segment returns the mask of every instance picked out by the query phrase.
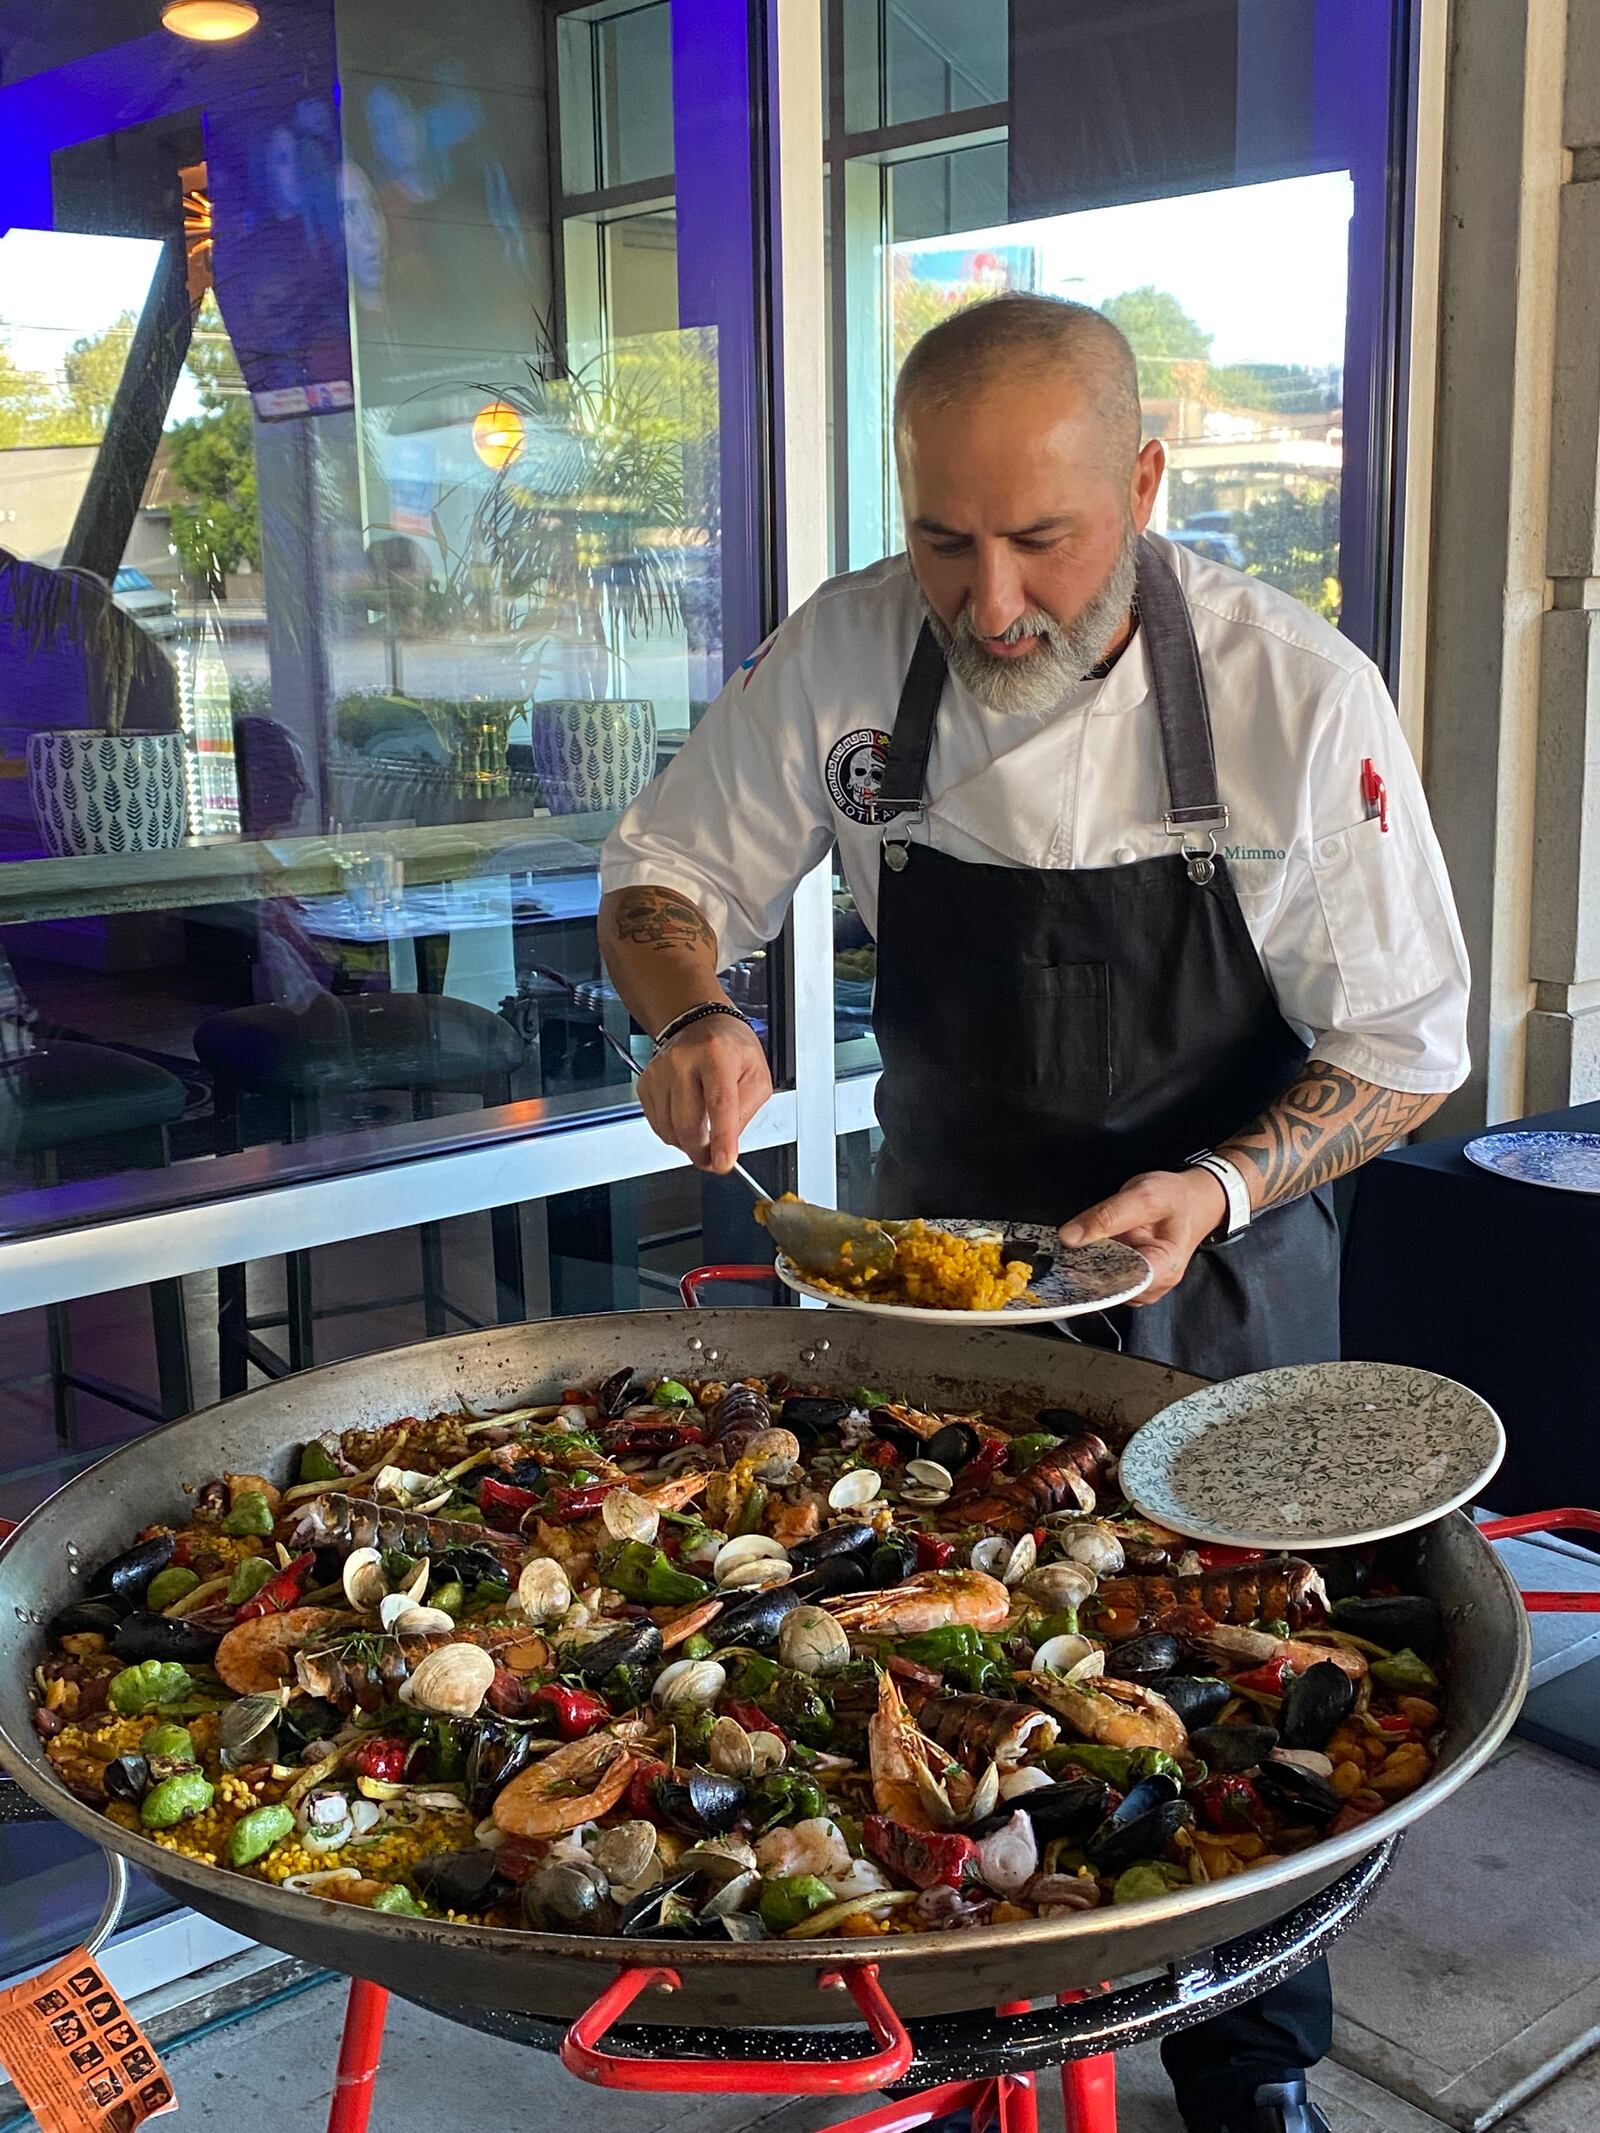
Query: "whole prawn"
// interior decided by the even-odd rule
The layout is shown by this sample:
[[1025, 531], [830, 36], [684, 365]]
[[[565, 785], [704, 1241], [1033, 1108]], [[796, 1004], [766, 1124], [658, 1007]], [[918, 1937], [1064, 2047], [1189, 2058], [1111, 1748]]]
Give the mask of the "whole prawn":
[[609, 1733], [597, 1733], [565, 1744], [511, 1780], [493, 1801], [492, 1818], [496, 1827], [512, 1836], [526, 1838], [552, 1837], [600, 1817], [618, 1804], [639, 1763], [629, 1747]]
[[1063, 1719], [1085, 1740], [1110, 1747], [1155, 1749], [1176, 1757], [1187, 1748], [1187, 1730], [1177, 1711], [1153, 1690], [1104, 1675], [1075, 1678], [1044, 1672], [1017, 1676], [1020, 1687]]
[[344, 1610], [312, 1606], [259, 1616], [229, 1629], [218, 1644], [212, 1663], [225, 1686], [239, 1696], [276, 1692], [293, 1675], [296, 1655], [309, 1642], [326, 1632], [358, 1626], [362, 1618]]
[[896, 1587], [886, 1590], [837, 1596], [822, 1603], [847, 1632], [865, 1636], [912, 1635], [961, 1623], [988, 1632], [1003, 1627], [1010, 1613], [1011, 1595], [1004, 1583], [976, 1569], [938, 1569], [915, 1574]]
[[885, 1670], [878, 1671], [878, 1705], [868, 1723], [869, 1765], [876, 1809], [905, 1827], [923, 1831], [950, 1827], [957, 1818], [944, 1779], [950, 1767], [950, 1754], [919, 1731], [892, 1676]]

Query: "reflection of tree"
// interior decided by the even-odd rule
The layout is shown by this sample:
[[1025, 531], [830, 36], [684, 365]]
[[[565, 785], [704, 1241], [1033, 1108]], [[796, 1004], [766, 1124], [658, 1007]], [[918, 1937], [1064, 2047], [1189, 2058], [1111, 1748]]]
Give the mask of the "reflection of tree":
[[186, 366], [196, 385], [203, 413], [176, 425], [169, 434], [170, 467], [182, 499], [171, 507], [172, 538], [185, 568], [220, 596], [228, 573], [253, 565], [259, 558], [258, 502], [250, 401], [213, 295], [208, 291], [200, 311]]
[[933, 282], [896, 270], [892, 292], [893, 367], [896, 375], [913, 345], [934, 326], [955, 313], [994, 295], [993, 289], [980, 283], [958, 284]]
[[1145, 284], [1111, 298], [1101, 307], [1104, 315], [1120, 328], [1135, 354], [1141, 395], [1148, 399], [1169, 399], [1179, 394], [1199, 397], [1196, 369], [1207, 364], [1213, 340], [1183, 308], [1176, 296]]
[[133, 313], [126, 311], [104, 332], [75, 340], [63, 355], [60, 378], [19, 367], [4, 346], [0, 344], [0, 446], [97, 444], [105, 434], [112, 405], [127, 362], [136, 323]]
[[1330, 622], [1338, 623], [1341, 605], [1339, 570], [1339, 486], [1335, 481], [1306, 481], [1297, 493], [1284, 489], [1260, 498], [1233, 516], [1233, 525], [1248, 571], [1296, 597]]

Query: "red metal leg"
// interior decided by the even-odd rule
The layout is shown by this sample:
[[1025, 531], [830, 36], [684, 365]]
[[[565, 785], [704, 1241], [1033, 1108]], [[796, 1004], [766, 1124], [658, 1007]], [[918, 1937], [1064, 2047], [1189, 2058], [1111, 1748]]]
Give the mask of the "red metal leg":
[[[1062, 2063], [1062, 2080], [1065, 2133], [1117, 2133], [1116, 2078], [1114, 2054], [1104, 2053]], [[1059, 2004], [1068, 2004], [1088, 1996], [1080, 1991], [1059, 1995]]]
[[[1600, 1511], [1567, 1507], [1551, 1511], [1523, 1514], [1487, 1521], [1480, 1525], [1479, 1532], [1490, 1541], [1514, 1538], [1544, 1531], [1576, 1530], [1600, 1533]], [[1528, 1591], [1521, 1595], [1527, 1612], [1600, 1612], [1600, 1592]]]
[[373, 2086], [379, 2067], [388, 2000], [387, 1990], [358, 1978], [351, 1983], [327, 2133], [366, 2133], [372, 2104]]
[[777, 1279], [771, 1265], [721, 1264], [697, 1268], [685, 1273], [678, 1284], [684, 1308], [693, 1309], [698, 1307], [702, 1287], [725, 1283], [747, 1284]]
[[[1038, 2133], [1037, 2095], [1034, 2074], [1028, 2073], [1015, 2076], [1002, 2076], [993, 2083], [996, 2114], [996, 2133]], [[1001, 2016], [1028, 2012], [1029, 2002], [1001, 2003], [997, 2010]], [[979, 2133], [979, 2119], [974, 2113], [974, 2133]]]

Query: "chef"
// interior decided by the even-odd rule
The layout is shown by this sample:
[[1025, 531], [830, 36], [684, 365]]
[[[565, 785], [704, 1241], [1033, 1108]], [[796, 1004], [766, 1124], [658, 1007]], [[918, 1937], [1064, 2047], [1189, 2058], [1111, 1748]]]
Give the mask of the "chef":
[[[1326, 1188], [1427, 1118], [1466, 1075], [1467, 961], [1446, 873], [1414, 768], [1378, 672], [1350, 642], [1285, 594], [1147, 532], [1166, 465], [1160, 441], [1142, 441], [1134, 358], [1118, 330], [1092, 309], [1016, 294], [968, 308], [928, 332], [902, 367], [894, 410], [906, 553], [824, 585], [745, 663], [665, 773], [624, 816], [603, 853], [602, 951], [618, 991], [657, 1045], [639, 1092], [652, 1126], [704, 1169], [724, 1172], [771, 1086], [763, 1049], [716, 975], [778, 932], [797, 881], [836, 845], [859, 912], [878, 943], [874, 1027], [881, 1050], [877, 1211], [1058, 1222], [1067, 1244], [1120, 1237], [1150, 1260], [1155, 1279], [1120, 1331], [1126, 1349], [1211, 1378], [1338, 1355], [1338, 1238]], [[1330, 1991], [1320, 1963], [1248, 2006], [1170, 2038], [1163, 2049], [1189, 2133], [1316, 2133], [1303, 2075], [1330, 2044]]]

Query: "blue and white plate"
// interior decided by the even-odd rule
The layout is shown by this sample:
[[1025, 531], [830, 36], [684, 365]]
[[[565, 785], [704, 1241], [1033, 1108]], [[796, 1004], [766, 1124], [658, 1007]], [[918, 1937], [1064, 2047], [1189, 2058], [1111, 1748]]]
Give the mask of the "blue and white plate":
[[1493, 1132], [1475, 1138], [1463, 1149], [1467, 1158], [1481, 1168], [1516, 1181], [1570, 1192], [1600, 1194], [1600, 1133], [1580, 1131]]
[[1198, 1540], [1271, 1551], [1358, 1544], [1409, 1531], [1475, 1499], [1504, 1458], [1505, 1434], [1497, 1416], [1481, 1397], [1456, 1381], [1415, 1367], [1369, 1362], [1343, 1362], [1272, 1369], [1207, 1386], [1162, 1410], [1134, 1434], [1122, 1453], [1119, 1468], [1122, 1491], [1140, 1512], [1159, 1523]]
[[778, 1253], [774, 1267], [780, 1280], [796, 1293], [827, 1305], [871, 1315], [936, 1323], [958, 1321], [1001, 1328], [1024, 1322], [1044, 1322], [1105, 1310], [1135, 1299], [1153, 1280], [1152, 1266], [1136, 1250], [1113, 1239], [1078, 1247], [1063, 1247], [1054, 1228], [1035, 1224], [928, 1218], [928, 1227], [975, 1239], [1014, 1239], [1050, 1262], [1033, 1280], [1024, 1296], [992, 1311], [935, 1308], [846, 1295], [815, 1285], [785, 1254]]

